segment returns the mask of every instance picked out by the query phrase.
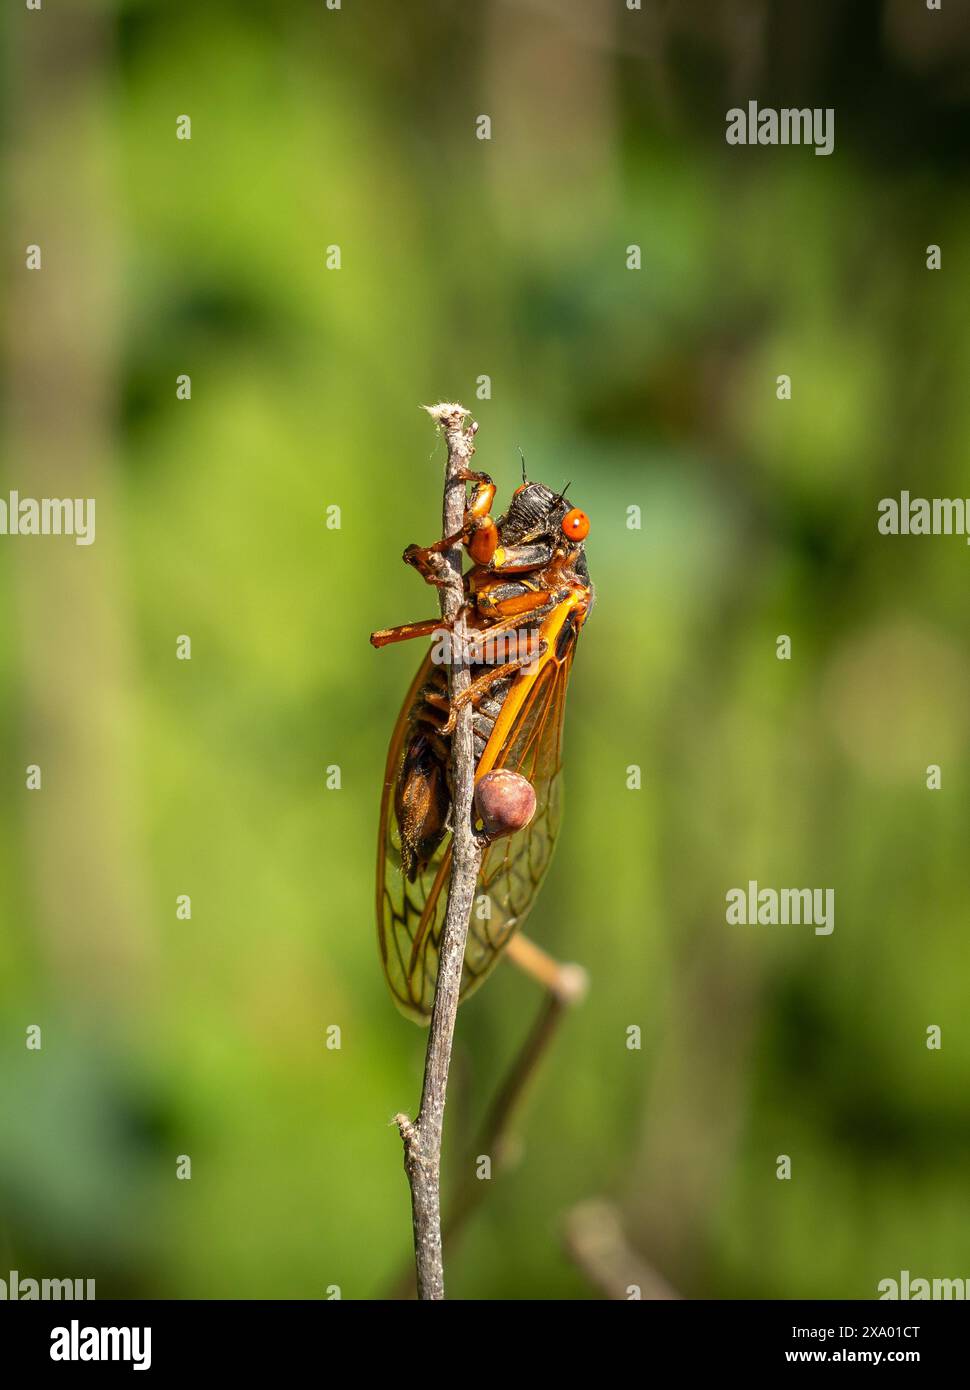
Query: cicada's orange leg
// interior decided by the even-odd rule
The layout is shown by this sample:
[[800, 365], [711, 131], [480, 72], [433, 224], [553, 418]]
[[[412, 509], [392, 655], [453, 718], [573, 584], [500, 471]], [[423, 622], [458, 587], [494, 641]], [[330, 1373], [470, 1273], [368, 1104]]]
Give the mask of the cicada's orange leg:
[[470, 481], [476, 483], [472, 495], [466, 506], [461, 530], [424, 548], [415, 544], [407, 546], [403, 556], [404, 561], [417, 569], [428, 583], [440, 586], [447, 581], [442, 578], [440, 557], [455, 546], [461, 544], [466, 546], [472, 558], [479, 564], [488, 564], [498, 545], [498, 529], [490, 514], [497, 488], [489, 475], [465, 469], [458, 476], [462, 482]]
[[[446, 632], [453, 629], [455, 620], [449, 620], [440, 617], [398, 625], [388, 629], [378, 630], [370, 635], [371, 644], [378, 648], [394, 643]], [[474, 604], [466, 602], [461, 607], [459, 616], [466, 615], [474, 610]]]
[[431, 635], [437, 631], [447, 630], [451, 625], [439, 617], [411, 623], [406, 623], [387, 629], [379, 630], [372, 633], [369, 640], [374, 647], [379, 648], [394, 643]]
[[470, 683], [468, 687], [451, 700], [448, 718], [441, 731], [444, 735], [453, 732], [459, 711], [470, 702], [475, 703], [495, 684], [537, 660], [542, 656], [547, 648], [545, 643], [541, 642], [535, 650], [500, 666], [491, 667]]

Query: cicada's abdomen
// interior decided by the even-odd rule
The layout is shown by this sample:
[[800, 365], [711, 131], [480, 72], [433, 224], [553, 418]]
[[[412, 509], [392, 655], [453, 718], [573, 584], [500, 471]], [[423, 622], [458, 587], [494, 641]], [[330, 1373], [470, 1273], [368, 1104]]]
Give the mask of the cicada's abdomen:
[[428, 734], [418, 729], [411, 736], [406, 747], [395, 791], [395, 813], [400, 833], [402, 869], [409, 881], [413, 882], [419, 872], [430, 860], [445, 834], [450, 800], [445, 759]]
[[[493, 686], [492, 690], [480, 700], [473, 719], [474, 750], [476, 766], [485, 749], [512, 683], [511, 678], [507, 678]], [[481, 668], [475, 668], [476, 673]]]
[[[412, 883], [433, 857], [447, 831], [450, 797], [448, 774], [451, 738], [439, 732], [447, 714], [447, 681], [445, 671], [439, 667], [422, 690], [411, 712], [407, 737], [394, 793], [394, 810], [400, 835], [402, 871]], [[474, 747], [476, 762], [481, 757], [512, 681], [507, 679], [498, 683], [488, 697], [482, 701], [474, 717]], [[471, 667], [473, 678], [484, 668]]]

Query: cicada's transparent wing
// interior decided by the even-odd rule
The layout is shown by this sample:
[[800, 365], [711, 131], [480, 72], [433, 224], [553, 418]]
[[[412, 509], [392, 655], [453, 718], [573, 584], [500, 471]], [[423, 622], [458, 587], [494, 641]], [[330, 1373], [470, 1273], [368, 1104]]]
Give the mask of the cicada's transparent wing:
[[[415, 943], [430, 902], [443, 915], [447, 896], [436, 887], [442, 868], [447, 879], [448, 836], [411, 883], [402, 870], [400, 830], [395, 813], [395, 790], [402, 765], [411, 712], [432, 671], [430, 652], [425, 658], [406, 697], [394, 729], [387, 759], [381, 805], [377, 873], [377, 915], [379, 944], [384, 971], [391, 993], [400, 1010], [420, 1023], [427, 1023], [437, 970], [437, 955], [424, 951], [413, 960]], [[433, 971], [429, 985], [424, 977], [429, 969]], [[434, 938], [441, 933], [439, 923]]]

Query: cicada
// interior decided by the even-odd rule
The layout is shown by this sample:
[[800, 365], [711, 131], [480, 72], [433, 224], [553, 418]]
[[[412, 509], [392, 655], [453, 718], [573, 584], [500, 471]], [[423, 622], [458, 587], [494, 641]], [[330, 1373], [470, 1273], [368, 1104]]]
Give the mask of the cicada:
[[[492, 972], [509, 940], [530, 912], [551, 860], [561, 818], [561, 755], [565, 696], [577, 639], [594, 600], [583, 546], [590, 528], [587, 515], [564, 496], [526, 478], [523, 460], [523, 480], [498, 522], [491, 515], [497, 488], [488, 474], [466, 470], [464, 480], [473, 484], [461, 532], [425, 548], [409, 545], [403, 557], [431, 583], [436, 582], [436, 557], [461, 542], [473, 562], [462, 578], [469, 637], [477, 785], [487, 773], [507, 768], [528, 779], [535, 791], [535, 813], [525, 827], [486, 845], [464, 959], [460, 998], [467, 998]], [[396, 723], [388, 751], [380, 815], [376, 901], [380, 952], [388, 984], [399, 1010], [420, 1023], [428, 1023], [433, 1002], [450, 872], [450, 736], [456, 714], [449, 702], [446, 666], [433, 645], [418, 669]], [[377, 647], [410, 638], [446, 635], [438, 618], [373, 633], [370, 641]]]

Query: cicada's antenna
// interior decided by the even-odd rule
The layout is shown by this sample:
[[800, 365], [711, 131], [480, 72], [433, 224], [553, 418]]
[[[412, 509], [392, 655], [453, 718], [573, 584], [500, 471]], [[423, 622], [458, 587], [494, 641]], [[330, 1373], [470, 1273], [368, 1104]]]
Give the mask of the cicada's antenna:
[[557, 495], [554, 500], [557, 502], [561, 502], [565, 500], [565, 495], [568, 488], [571, 484], [571, 481], [565, 485], [560, 494]]
[[524, 454], [520, 446], [517, 446], [521, 458], [522, 468], [522, 480], [523, 486], [526, 486], [528, 482], [526, 474], [526, 464]]

